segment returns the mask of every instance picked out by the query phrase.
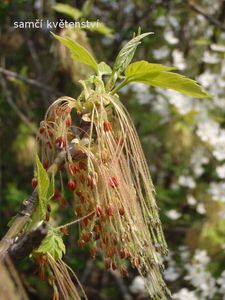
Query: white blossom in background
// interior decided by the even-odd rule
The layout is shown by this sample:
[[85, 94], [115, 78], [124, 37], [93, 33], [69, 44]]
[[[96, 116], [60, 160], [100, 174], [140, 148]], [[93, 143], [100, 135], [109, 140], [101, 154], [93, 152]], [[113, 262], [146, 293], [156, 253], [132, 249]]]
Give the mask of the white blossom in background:
[[198, 213], [203, 215], [204, 214], [206, 213], [206, 209], [204, 204], [202, 203], [198, 203], [196, 207], [196, 212], [198, 212]]
[[225, 52], [225, 46], [220, 44], [211, 44], [210, 48], [212, 49], [210, 50], [221, 52]]
[[184, 245], [180, 246], [179, 247], [179, 252], [182, 262], [185, 263], [187, 262], [190, 256], [190, 253], [188, 247]]
[[165, 258], [165, 262], [167, 262], [167, 266], [163, 273], [164, 277], [167, 281], [171, 281], [172, 282], [176, 280], [180, 277], [181, 273], [180, 269], [177, 267], [176, 262], [173, 258], [172, 253], [171, 251]]
[[181, 213], [174, 209], [170, 209], [172, 210], [169, 210], [165, 213], [167, 217], [173, 220], [176, 220], [180, 218], [181, 217]]
[[215, 83], [218, 77], [218, 74], [215, 74], [210, 71], [211, 70], [206, 70], [204, 73], [200, 74], [197, 78], [198, 82], [205, 88], [208, 88], [212, 86], [212, 83], [216, 84]]
[[202, 175], [204, 172], [204, 166], [208, 164], [209, 162], [209, 158], [206, 156], [205, 151], [203, 147], [197, 147], [193, 153], [190, 160], [190, 164], [194, 174], [198, 177]]
[[191, 206], [195, 206], [197, 204], [197, 200], [191, 195], [187, 195], [187, 203]]
[[170, 51], [168, 47], [166, 46], [164, 46], [158, 49], [154, 49], [153, 52], [152, 50], [153, 56], [156, 60], [159, 60], [167, 57], [168, 56]]
[[211, 144], [215, 143], [216, 139], [216, 138], [219, 134], [220, 129], [219, 125], [216, 121], [209, 119], [207, 120], [203, 120], [198, 123], [197, 128], [196, 134], [200, 137], [203, 142], [207, 142]]
[[225, 269], [221, 274], [219, 278], [217, 279], [217, 283], [219, 286], [219, 290], [217, 291], [223, 295], [225, 295]]
[[129, 89], [134, 92], [136, 96], [139, 103], [142, 104], [146, 104], [150, 102], [153, 98], [153, 96], [149, 91], [149, 87], [146, 85], [142, 83], [137, 82], [133, 82], [129, 85]]
[[211, 182], [209, 188], [209, 193], [212, 197], [212, 199], [216, 201], [220, 201], [225, 202], [225, 183], [223, 182], [218, 183], [216, 182]]
[[160, 123], [161, 124], [163, 124], [169, 122], [171, 118], [170, 113], [168, 100], [163, 96], [159, 94], [156, 97], [155, 101], [152, 102], [152, 111], [156, 112], [157, 113], [161, 116]]
[[196, 187], [196, 183], [193, 178], [194, 177], [181, 175], [178, 179], [178, 184], [183, 187], [186, 187], [192, 189]]
[[166, 25], [167, 21], [165, 16], [164, 15], [159, 17], [158, 17], [154, 23], [155, 25], [163, 27]]
[[175, 49], [174, 49], [172, 53], [173, 61], [173, 66], [177, 67], [180, 70], [185, 70], [187, 66], [184, 58], [183, 52], [179, 51], [181, 50]]
[[216, 64], [220, 62], [220, 58], [218, 57], [217, 53], [214, 53], [209, 51], [205, 51], [203, 56], [202, 61], [209, 64]]
[[196, 295], [195, 292], [191, 291], [187, 290], [189, 289], [184, 288], [183, 287], [180, 291], [174, 294], [173, 295], [173, 299], [178, 300], [199, 300]]
[[145, 282], [144, 278], [140, 276], [136, 276], [133, 280], [132, 283], [129, 288], [130, 288], [130, 291], [134, 294], [145, 294], [146, 292]]
[[221, 165], [216, 167], [216, 171], [217, 175], [220, 179], [225, 179], [225, 163]]
[[165, 31], [164, 34], [164, 38], [166, 41], [168, 43], [172, 45], [174, 45], [178, 43], [179, 41], [175, 36], [173, 31], [169, 29]]
[[190, 263], [186, 265], [187, 274], [184, 278], [189, 281], [196, 289], [196, 291], [198, 291], [201, 293], [202, 299], [211, 299], [217, 292], [216, 280], [209, 271], [205, 270], [207, 266], [210, 261], [210, 259], [205, 250], [201, 250], [197, 249], [195, 252], [193, 259], [193, 263]]

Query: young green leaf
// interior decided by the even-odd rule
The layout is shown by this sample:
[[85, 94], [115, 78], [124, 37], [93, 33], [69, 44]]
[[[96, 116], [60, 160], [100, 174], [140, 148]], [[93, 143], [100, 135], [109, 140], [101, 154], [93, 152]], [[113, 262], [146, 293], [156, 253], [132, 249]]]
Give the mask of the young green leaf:
[[68, 48], [71, 52], [72, 57], [73, 59], [78, 61], [89, 66], [95, 70], [97, 73], [98, 71], [98, 65], [96, 61], [92, 55], [83, 47], [79, 44], [72, 40], [68, 38], [63, 38], [53, 33], [52, 34], [53, 36]]
[[147, 61], [141, 60], [143, 61], [138, 61], [133, 63], [129, 65], [125, 71], [125, 74], [127, 82], [130, 82], [143, 76], [150, 73], [157, 73], [163, 71], [168, 71], [176, 69], [173, 67], [169, 67], [159, 64], [148, 63]]
[[112, 71], [111, 67], [104, 62], [100, 62], [98, 65], [98, 69], [99, 75], [109, 75], [113, 72]]
[[39, 247], [35, 252], [45, 254], [49, 254], [56, 260], [61, 259], [63, 255], [66, 251], [64, 243], [62, 237], [61, 233], [58, 229], [50, 228], [48, 232], [48, 234]]
[[104, 24], [105, 23], [99, 22], [90, 22], [90, 27], [89, 25], [86, 29], [93, 32], [94, 31], [106, 36], [111, 36], [113, 31], [113, 30]]
[[47, 204], [48, 199], [47, 199], [50, 181], [47, 173], [39, 159], [38, 155], [36, 155], [36, 162], [37, 172], [38, 188], [39, 206], [42, 218], [46, 217], [45, 216]]
[[148, 73], [135, 79], [130, 81], [137, 81], [152, 86], [165, 88], [174, 90], [187, 95], [190, 96], [198, 98], [210, 98], [211, 96], [198, 85], [196, 81], [188, 78], [179, 74], [171, 72], [167, 72], [161, 71], [163, 72], [153, 73]]
[[116, 59], [113, 69], [113, 71], [118, 73], [121, 74], [127, 67], [130, 63], [134, 55], [135, 51], [137, 47], [141, 42], [140, 41], [145, 37], [151, 34], [153, 34], [153, 32], [149, 32], [137, 36], [135, 37], [126, 44], [120, 51]]
[[125, 72], [125, 80], [122, 86], [128, 83], [133, 82], [141, 82], [148, 85], [170, 89], [175, 90], [182, 93], [193, 97], [200, 98], [208, 98], [211, 96], [199, 86], [196, 81], [193, 80], [179, 74], [171, 72], [168, 72], [174, 69], [173, 67], [169, 67], [158, 64], [152, 64], [145, 61], [138, 61], [128, 66]]
[[54, 9], [54, 10], [60, 13], [65, 14], [69, 16], [74, 19], [78, 19], [82, 16], [82, 12], [79, 10], [75, 8], [74, 7], [67, 4], [59, 3], [58, 3], [51, 7]]

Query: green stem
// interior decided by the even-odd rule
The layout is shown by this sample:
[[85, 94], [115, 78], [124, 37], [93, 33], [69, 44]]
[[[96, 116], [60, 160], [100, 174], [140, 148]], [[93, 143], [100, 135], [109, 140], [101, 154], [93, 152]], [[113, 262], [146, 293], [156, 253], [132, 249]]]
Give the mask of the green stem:
[[111, 94], [115, 94], [116, 93], [128, 83], [126, 79], [124, 79], [121, 83], [116, 86], [111, 92]]
[[83, 220], [93, 214], [95, 211], [92, 211], [92, 212], [81, 218], [65, 224], [60, 226], [56, 227], [57, 230], [62, 228], [70, 226], [79, 222]]

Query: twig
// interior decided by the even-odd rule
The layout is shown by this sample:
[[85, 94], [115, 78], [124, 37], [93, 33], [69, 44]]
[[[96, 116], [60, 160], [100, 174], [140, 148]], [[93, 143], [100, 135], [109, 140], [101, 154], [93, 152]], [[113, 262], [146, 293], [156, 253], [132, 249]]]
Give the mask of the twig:
[[[13, 223], [5, 235], [0, 242], [0, 260], [6, 256], [8, 250], [11, 246], [14, 241], [14, 239], [23, 228], [30, 218], [38, 202], [38, 190], [36, 187], [33, 192], [29, 198], [24, 200], [22, 203], [18, 213], [17, 214]], [[78, 160], [82, 159], [84, 155], [80, 153], [79, 149], [76, 149], [73, 144], [69, 144], [67, 150], [61, 151], [58, 155], [53, 163], [48, 170], [48, 174], [55, 175], [58, 171], [59, 167], [63, 164], [66, 158], [69, 150], [71, 156], [75, 159]]]
[[24, 259], [24, 258], [29, 256], [29, 255], [34, 249], [39, 247], [43, 239], [47, 236], [48, 230], [47, 225], [44, 223], [38, 227], [27, 234], [18, 239], [15, 243], [14, 242], [10, 248], [9, 247], [8, 253], [13, 260], [16, 261]]
[[110, 270], [110, 273], [114, 278], [122, 295], [124, 300], [133, 300], [133, 298], [130, 294], [124, 282], [122, 277], [121, 277], [117, 271]]
[[0, 73], [1, 73], [6, 76], [16, 78], [23, 81], [27, 83], [38, 87], [52, 93], [56, 94], [58, 96], [62, 96], [62, 94], [58, 92], [57, 92], [51, 87], [49, 87], [45, 85], [39, 81], [38, 81], [34, 79], [28, 78], [12, 71], [5, 69], [1, 67], [0, 68]]
[[6, 82], [3, 76], [0, 73], [0, 83], [5, 94], [6, 98], [6, 100], [13, 110], [19, 117], [32, 131], [32, 132], [36, 133], [36, 128], [34, 126], [26, 116], [22, 113], [13, 100], [11, 96], [11, 94], [8, 89], [7, 86]]
[[195, 11], [196, 12], [201, 15], [211, 23], [214, 25], [215, 25], [221, 29], [221, 30], [225, 31], [225, 25], [213, 17], [214, 16], [209, 15], [205, 12], [198, 6], [195, 4], [191, 2], [189, 4], [191, 9]]

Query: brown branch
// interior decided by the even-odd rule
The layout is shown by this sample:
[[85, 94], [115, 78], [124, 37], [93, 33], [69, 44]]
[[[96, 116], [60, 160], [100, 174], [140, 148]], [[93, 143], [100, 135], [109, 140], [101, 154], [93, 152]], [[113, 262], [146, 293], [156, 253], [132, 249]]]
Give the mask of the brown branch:
[[[0, 242], [0, 260], [3, 259], [14, 242], [14, 238], [20, 233], [24, 226], [29, 220], [38, 202], [38, 190], [36, 187], [31, 195], [31, 196], [23, 201], [13, 223], [5, 235]], [[80, 150], [75, 148], [74, 144], [69, 144], [66, 150], [60, 152], [53, 163], [48, 170], [48, 174], [53, 175], [53, 176], [57, 173], [60, 166], [64, 163], [66, 158], [69, 150], [71, 157], [77, 160], [84, 158], [84, 154], [81, 153]]]
[[129, 292], [128, 288], [127, 288], [123, 279], [117, 271], [109, 270], [111, 271], [109, 271], [112, 277], [114, 278], [117, 285], [121, 293], [124, 300], [133, 300], [133, 298]]
[[36, 133], [36, 128], [34, 126], [27, 117], [17, 106], [13, 100], [11, 96], [11, 94], [7, 87], [7, 86], [6, 82], [4, 78], [0, 73], [0, 83], [5, 94], [5, 98], [8, 103], [12, 109], [19, 117], [32, 131]]
[[8, 77], [16, 78], [25, 82], [31, 85], [37, 86], [37, 87], [45, 90], [49, 92], [54, 93], [54, 95], [58, 96], [62, 96], [62, 94], [58, 92], [57, 92], [51, 87], [45, 85], [41, 82], [34, 79], [28, 78], [12, 71], [5, 69], [1, 67], [0, 68], [0, 73]]
[[28, 257], [33, 250], [39, 247], [43, 239], [47, 236], [48, 230], [47, 225], [44, 223], [38, 227], [27, 234], [22, 236], [15, 241], [8, 250], [8, 253], [10, 256], [15, 262], [23, 259], [26, 257]]
[[202, 10], [202, 8], [192, 2], [190, 2], [189, 5], [191, 9], [201, 15], [212, 24], [216, 26], [222, 30], [225, 31], [225, 25], [216, 19], [212, 16], [207, 14], [207, 13]]

